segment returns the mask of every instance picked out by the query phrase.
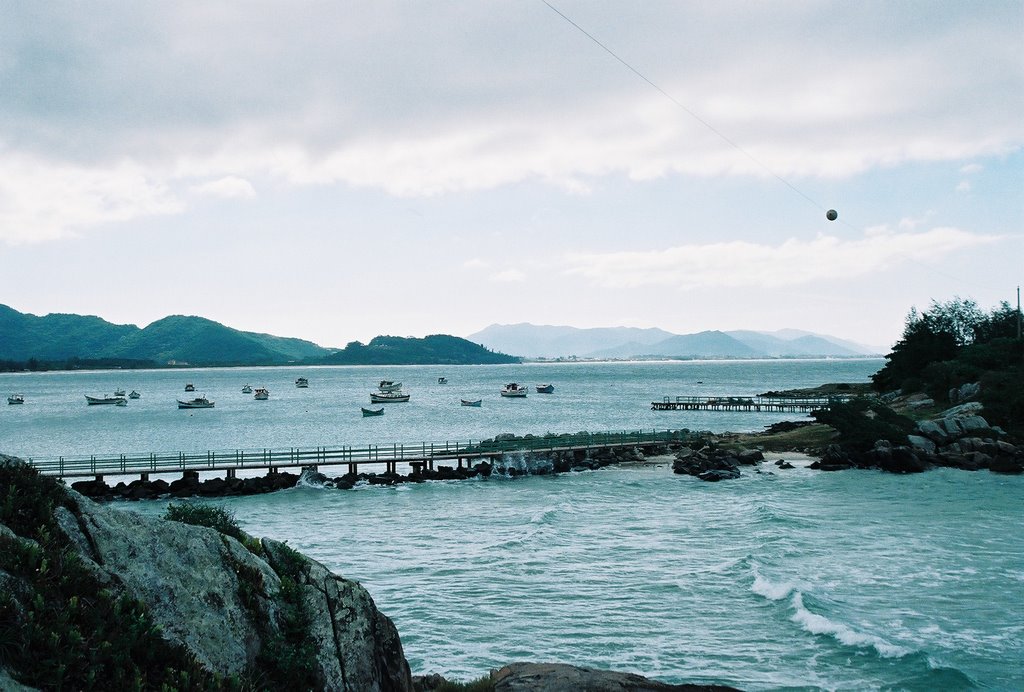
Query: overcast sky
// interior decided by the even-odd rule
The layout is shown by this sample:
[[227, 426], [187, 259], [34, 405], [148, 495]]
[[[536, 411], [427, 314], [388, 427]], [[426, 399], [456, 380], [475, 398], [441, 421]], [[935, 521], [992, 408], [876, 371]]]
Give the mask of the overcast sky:
[[1015, 298], [1024, 262], [1024, 1], [1004, 2], [626, 2], [514, 0], [503, 2], [248, 2], [43, 2], [11, 0], [0, 5], [0, 302], [29, 313], [72, 312], [140, 326], [170, 314], [196, 314], [245, 330], [300, 337], [331, 347], [379, 335], [470, 334], [492, 323], [659, 327], [679, 334], [706, 330], [799, 328], [886, 347], [899, 338], [908, 309], [959, 296], [973, 298], [985, 309]]

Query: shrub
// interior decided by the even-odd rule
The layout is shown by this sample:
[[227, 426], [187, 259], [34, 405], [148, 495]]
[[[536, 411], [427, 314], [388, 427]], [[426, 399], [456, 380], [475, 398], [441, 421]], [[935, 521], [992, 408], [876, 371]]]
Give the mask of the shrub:
[[164, 518], [170, 520], [193, 525], [203, 526], [214, 529], [243, 543], [250, 538], [241, 528], [230, 511], [222, 507], [198, 503], [169, 504]]
[[842, 446], [856, 452], [864, 452], [872, 448], [876, 441], [884, 439], [901, 442], [914, 428], [914, 421], [877, 402], [871, 402], [866, 399], [854, 399], [848, 402], [836, 404], [829, 408], [812, 412], [811, 415], [819, 422], [830, 426], [836, 430], [838, 434], [836, 441]]

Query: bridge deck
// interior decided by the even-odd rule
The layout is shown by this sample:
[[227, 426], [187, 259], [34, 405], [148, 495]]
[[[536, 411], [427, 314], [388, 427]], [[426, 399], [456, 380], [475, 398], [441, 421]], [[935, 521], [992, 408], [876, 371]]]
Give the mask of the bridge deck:
[[786, 397], [743, 396], [737, 397], [728, 396], [706, 397], [680, 396], [680, 397], [664, 397], [662, 401], [652, 402], [651, 409], [658, 411], [676, 410], [699, 411], [735, 411], [758, 412], [806, 412], [829, 408], [834, 402], [845, 401], [850, 397], [790, 398]]
[[554, 452], [658, 444], [687, 440], [687, 431], [649, 431], [589, 433], [570, 435], [519, 438], [511, 440], [398, 443], [354, 447], [348, 446], [303, 448], [131, 454], [104, 457], [93, 455], [30, 458], [28, 462], [42, 474], [59, 477], [78, 477], [112, 475], [137, 475], [166, 472], [203, 471], [228, 471], [315, 466], [348, 465], [354, 473], [361, 464], [386, 464], [391, 471], [396, 463], [428, 462], [451, 460], [467, 460], [498, 457], [509, 452]]

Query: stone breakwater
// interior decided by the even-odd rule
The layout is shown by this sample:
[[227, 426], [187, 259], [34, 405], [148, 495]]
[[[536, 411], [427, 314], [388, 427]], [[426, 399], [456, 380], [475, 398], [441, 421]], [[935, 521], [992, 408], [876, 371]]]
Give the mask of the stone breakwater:
[[182, 477], [169, 482], [161, 478], [118, 483], [112, 486], [101, 480], [77, 481], [70, 486], [76, 491], [95, 500], [136, 500], [195, 497], [219, 497], [261, 494], [294, 487], [300, 483], [305, 483], [346, 490], [360, 483], [385, 486], [441, 480], [464, 480], [496, 474], [512, 477], [524, 475], [541, 475], [598, 469], [618, 463], [641, 461], [650, 456], [667, 454], [679, 445], [646, 445], [641, 447], [608, 448], [583, 452], [551, 452], [507, 453], [494, 460], [464, 467], [439, 466], [435, 469], [421, 468], [407, 474], [395, 473], [350, 473], [333, 477], [319, 471], [306, 470], [301, 474], [279, 472], [253, 478], [215, 478], [201, 480], [198, 472], [185, 472]]

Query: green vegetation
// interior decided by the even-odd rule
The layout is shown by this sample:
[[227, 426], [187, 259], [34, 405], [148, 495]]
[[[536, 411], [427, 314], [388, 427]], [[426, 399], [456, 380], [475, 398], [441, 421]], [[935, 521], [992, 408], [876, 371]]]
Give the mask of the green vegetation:
[[185, 650], [164, 640], [141, 602], [116, 593], [87, 569], [56, 524], [53, 512], [59, 506], [75, 511], [74, 503], [61, 485], [23, 465], [4, 465], [0, 467], [0, 521], [17, 535], [0, 534], [0, 665], [23, 684], [42, 689], [240, 689], [238, 681], [220, 679], [205, 672]]
[[408, 338], [388, 336], [378, 336], [365, 345], [359, 342], [351, 342], [344, 349], [325, 358], [322, 362], [329, 364], [360, 365], [433, 364], [451, 365], [466, 364], [501, 364], [522, 362], [519, 358], [491, 350], [462, 338], [446, 335], [432, 335], [422, 338]]
[[914, 421], [897, 413], [879, 402], [861, 398], [844, 403], [834, 404], [830, 408], [814, 411], [810, 414], [820, 423], [826, 424], [837, 431], [838, 435], [833, 441], [847, 449], [857, 452], [865, 452], [872, 448], [877, 440], [903, 440], [914, 428]]
[[445, 681], [439, 687], [435, 688], [434, 692], [493, 692], [496, 687], [488, 674], [476, 680], [468, 682]]
[[258, 555], [263, 554], [259, 540], [244, 532], [235, 519], [233, 513], [222, 507], [200, 503], [182, 503], [169, 505], [163, 518], [168, 520], [215, 529], [221, 533], [236, 539], [252, 553]]
[[986, 418], [994, 425], [998, 425], [1017, 437], [1024, 437], [1024, 342], [1018, 336], [1020, 314], [1005, 301], [986, 315], [973, 301], [955, 298], [947, 303], [933, 302], [928, 311], [921, 313], [911, 310], [901, 339], [887, 357], [887, 363], [872, 379], [876, 389], [883, 392], [899, 389], [904, 393], [925, 392], [938, 402], [948, 403], [950, 390], [969, 383], [981, 383], [979, 399], [984, 406]]

